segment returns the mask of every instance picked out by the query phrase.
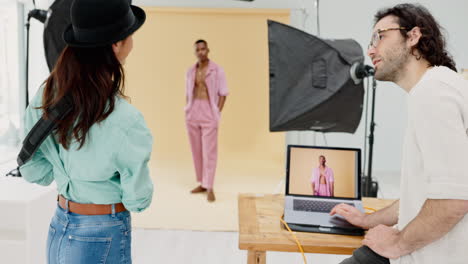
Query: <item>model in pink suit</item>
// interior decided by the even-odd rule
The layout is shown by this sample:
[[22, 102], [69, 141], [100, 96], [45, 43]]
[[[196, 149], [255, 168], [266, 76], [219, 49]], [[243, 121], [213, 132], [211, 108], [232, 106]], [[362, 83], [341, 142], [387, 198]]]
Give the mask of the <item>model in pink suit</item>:
[[319, 158], [319, 166], [313, 169], [311, 180], [313, 195], [318, 196], [334, 197], [334, 174], [331, 168], [326, 166], [326, 158], [322, 154]]
[[220, 116], [225, 103], [228, 92], [224, 70], [208, 58], [209, 51], [207, 42], [203, 40], [197, 40], [194, 45], [198, 62], [187, 71], [186, 80], [186, 105], [185, 109], [186, 117], [186, 125], [190, 142], [196, 175], [196, 179], [201, 184], [190, 192], [195, 193], [207, 192], [207, 198], [210, 202], [215, 201], [215, 197], [213, 188], [217, 162], [217, 140]]

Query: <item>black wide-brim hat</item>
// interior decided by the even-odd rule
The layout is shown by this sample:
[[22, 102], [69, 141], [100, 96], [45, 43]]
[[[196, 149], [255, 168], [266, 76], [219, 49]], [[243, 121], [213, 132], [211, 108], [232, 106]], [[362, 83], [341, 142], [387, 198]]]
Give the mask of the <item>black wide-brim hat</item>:
[[130, 0], [74, 0], [70, 10], [71, 16], [71, 24], [67, 26], [63, 34], [63, 39], [69, 46], [76, 47], [99, 47], [113, 44], [126, 38], [132, 34], [142, 26], [146, 19], [146, 15], [143, 9], [132, 5]]

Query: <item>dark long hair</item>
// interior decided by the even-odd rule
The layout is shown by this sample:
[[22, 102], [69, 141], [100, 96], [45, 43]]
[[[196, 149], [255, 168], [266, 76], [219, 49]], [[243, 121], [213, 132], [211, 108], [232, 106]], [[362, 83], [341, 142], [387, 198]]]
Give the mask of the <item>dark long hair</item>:
[[[457, 72], [455, 63], [446, 49], [446, 41], [441, 32], [442, 28], [428, 10], [424, 6], [416, 4], [400, 4], [390, 8], [389, 8], [378, 11], [374, 18], [376, 23], [383, 18], [390, 15], [397, 17], [399, 26], [410, 30], [415, 27], [419, 27], [422, 35], [417, 45], [413, 48], [412, 53], [414, 56], [414, 49], [418, 50], [421, 56], [429, 62], [431, 66], [445, 66]], [[400, 31], [405, 40], [408, 37], [405, 30]]]
[[59, 143], [66, 149], [68, 149], [72, 140], [76, 140], [79, 144], [79, 149], [85, 144], [88, 132], [91, 126], [104, 120], [113, 112], [115, 105], [115, 100], [117, 95], [125, 98], [124, 91], [124, 72], [121, 64], [114, 54], [112, 46], [92, 48], [79, 48], [67, 46], [63, 51], [60, 56], [55, 67], [48, 78], [45, 82], [45, 88], [40, 109], [44, 110], [44, 117], [47, 119], [50, 113], [49, 109], [66, 95], [70, 98], [73, 105], [73, 110], [68, 114], [64, 120], [59, 121], [55, 131], [55, 135]]

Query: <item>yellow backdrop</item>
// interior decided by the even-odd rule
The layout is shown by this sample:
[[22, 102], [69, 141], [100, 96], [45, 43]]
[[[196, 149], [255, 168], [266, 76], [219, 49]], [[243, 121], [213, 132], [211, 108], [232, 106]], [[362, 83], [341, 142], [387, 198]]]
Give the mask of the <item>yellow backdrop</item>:
[[207, 41], [211, 50], [210, 58], [224, 68], [230, 92], [222, 116], [219, 137], [220, 167], [226, 159], [247, 160], [253, 159], [270, 160], [281, 163], [284, 161], [284, 133], [271, 134], [268, 130], [269, 106], [268, 93], [268, 73], [267, 18], [286, 23], [289, 19], [289, 10], [207, 9], [163, 8], [145, 8], [147, 15], [146, 23], [134, 36], [134, 49], [127, 61], [126, 67], [127, 79], [127, 93], [131, 98], [133, 104], [142, 111], [154, 137], [154, 146], [152, 160], [156, 162], [174, 161], [191, 164], [191, 155], [184, 120], [185, 88], [185, 72], [196, 61], [193, 48], [194, 41], [201, 38]]
[[[127, 93], [136, 107], [141, 110], [154, 137], [154, 145], [151, 163], [151, 175], [155, 184], [155, 196], [151, 207], [143, 213], [135, 216], [134, 223], [137, 227], [203, 230], [237, 230], [237, 192], [252, 192], [271, 193], [284, 176], [284, 133], [269, 133], [268, 124], [269, 103], [267, 18], [285, 23], [289, 23], [289, 10], [223, 9], [145, 8], [147, 19], [145, 25], [134, 34], [134, 48], [125, 65], [127, 76]], [[201, 38], [207, 41], [211, 50], [210, 58], [224, 68], [230, 93], [223, 111], [219, 134], [219, 159], [217, 173], [214, 187], [217, 198], [216, 203], [207, 203], [205, 195], [192, 195], [188, 193], [196, 184], [189, 143], [186, 132], [184, 115], [185, 95], [185, 74], [188, 68], [196, 62], [192, 43]]]
[[355, 158], [355, 152], [351, 151], [343, 151], [320, 149], [292, 148], [291, 152], [290, 175], [290, 181], [289, 190], [291, 194], [295, 194], [312, 195], [311, 178], [313, 169], [319, 166], [319, 156], [323, 154], [326, 158], [326, 165], [332, 169], [334, 173], [335, 184], [334, 185], [336, 197], [355, 197], [355, 190], [356, 186], [355, 177], [355, 167], [356, 163]]

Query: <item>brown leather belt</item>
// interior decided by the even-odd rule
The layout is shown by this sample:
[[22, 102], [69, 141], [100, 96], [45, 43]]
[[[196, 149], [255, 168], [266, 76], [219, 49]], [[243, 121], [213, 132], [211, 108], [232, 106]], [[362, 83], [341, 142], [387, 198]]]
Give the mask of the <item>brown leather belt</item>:
[[[84, 204], [76, 203], [68, 200], [68, 211], [74, 213], [84, 215], [103, 215], [112, 214], [112, 205], [108, 204]], [[66, 210], [66, 199], [62, 195], [58, 195], [58, 203], [60, 207]], [[117, 203], [119, 204], [115, 204], [115, 213], [127, 211], [125, 207], [122, 203]]]

